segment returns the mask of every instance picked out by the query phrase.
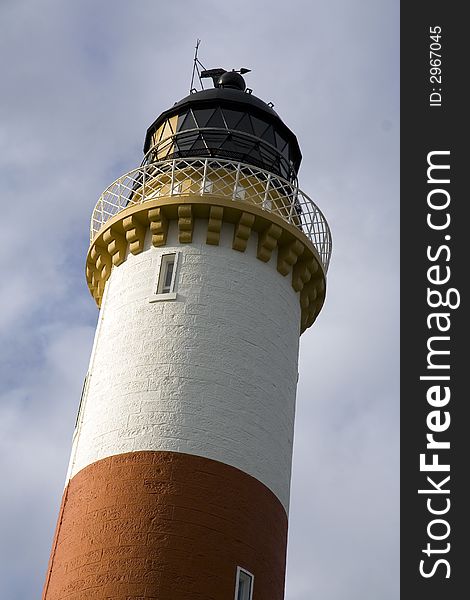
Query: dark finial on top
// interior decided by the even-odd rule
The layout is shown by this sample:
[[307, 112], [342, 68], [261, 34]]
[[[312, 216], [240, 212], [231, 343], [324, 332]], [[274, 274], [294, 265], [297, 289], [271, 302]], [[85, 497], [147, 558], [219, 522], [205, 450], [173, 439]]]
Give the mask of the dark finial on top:
[[203, 70], [200, 75], [201, 78], [212, 78], [215, 88], [224, 88], [237, 89], [241, 91], [245, 91], [246, 85], [242, 74], [250, 72], [250, 69], [242, 68], [238, 70], [227, 71], [221, 68]]
[[224, 88], [228, 88], [237, 89], [243, 91], [245, 90], [246, 86], [244, 79], [241, 74], [234, 71], [228, 71], [221, 75], [217, 83], [217, 87]]

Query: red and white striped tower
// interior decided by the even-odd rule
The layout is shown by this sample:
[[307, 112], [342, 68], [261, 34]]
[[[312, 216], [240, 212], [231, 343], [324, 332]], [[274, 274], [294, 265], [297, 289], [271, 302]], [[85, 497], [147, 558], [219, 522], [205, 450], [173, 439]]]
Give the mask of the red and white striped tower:
[[86, 268], [88, 287], [101, 310], [75, 428], [70, 464], [42, 599], [48, 600], [283, 600], [285, 563], [299, 335], [313, 323], [323, 305], [331, 240], [328, 226], [320, 210], [296, 185], [301, 156], [296, 138], [271, 107], [250, 93], [239, 73], [212, 69], [215, 88], [192, 93], [161, 115], [147, 131], [144, 164], [120, 178], [105, 191], [94, 209]]

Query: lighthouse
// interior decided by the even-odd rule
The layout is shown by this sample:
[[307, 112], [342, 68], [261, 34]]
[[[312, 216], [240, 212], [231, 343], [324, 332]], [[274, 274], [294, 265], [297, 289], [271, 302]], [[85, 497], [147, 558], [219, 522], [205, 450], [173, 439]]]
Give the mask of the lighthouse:
[[160, 115], [146, 131], [143, 164], [119, 178], [102, 193], [92, 214], [86, 276], [90, 292], [99, 309], [98, 323], [75, 425], [69, 467], [43, 592], [43, 600], [283, 600], [299, 338], [313, 324], [322, 307], [331, 248], [330, 230], [320, 208], [299, 188], [297, 176], [302, 157], [297, 138], [272, 107], [251, 93], [240, 72], [215, 69], [206, 72], [214, 87], [192, 92]]

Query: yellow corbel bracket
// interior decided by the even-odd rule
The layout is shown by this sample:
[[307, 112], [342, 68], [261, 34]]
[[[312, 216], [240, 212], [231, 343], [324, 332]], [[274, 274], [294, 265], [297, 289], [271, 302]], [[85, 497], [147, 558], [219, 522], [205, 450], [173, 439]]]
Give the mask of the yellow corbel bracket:
[[166, 243], [168, 231], [169, 224], [168, 220], [164, 215], [162, 207], [159, 207], [148, 210], [148, 217], [150, 224], [150, 229], [152, 237], [152, 243], [154, 247], [164, 246]]
[[277, 269], [284, 277], [291, 271], [292, 266], [296, 264], [299, 258], [304, 251], [305, 246], [298, 240], [294, 240], [294, 241], [283, 246], [279, 248], [278, 252]]
[[103, 240], [107, 246], [113, 265], [118, 266], [125, 261], [127, 248], [127, 242], [125, 236], [120, 233], [112, 226], [103, 233]]
[[272, 224], [264, 231], [259, 233], [258, 237], [258, 241], [257, 258], [264, 262], [268, 262], [271, 258], [272, 252], [277, 245], [277, 241], [280, 237], [282, 233], [282, 229], [279, 225]]
[[220, 240], [220, 236], [222, 225], [224, 208], [217, 206], [211, 206], [209, 215], [207, 232], [206, 243], [210, 245], [219, 245]]
[[308, 260], [304, 260], [297, 262], [293, 268], [292, 279], [292, 286], [295, 291], [301, 291], [305, 284], [309, 282], [312, 276], [319, 268], [317, 263], [312, 257]]
[[129, 243], [129, 249], [132, 254], [136, 255], [143, 251], [146, 231], [146, 227], [142, 221], [134, 214], [123, 219], [122, 223], [126, 238]]
[[232, 248], [239, 251], [244, 252], [246, 249], [248, 240], [250, 236], [253, 223], [254, 223], [255, 217], [253, 214], [243, 212], [240, 216], [238, 223], [235, 227]]
[[179, 242], [182, 243], [190, 243], [192, 240], [193, 229], [194, 225], [194, 221], [192, 215], [192, 208], [191, 204], [186, 204], [178, 206], [178, 220]]

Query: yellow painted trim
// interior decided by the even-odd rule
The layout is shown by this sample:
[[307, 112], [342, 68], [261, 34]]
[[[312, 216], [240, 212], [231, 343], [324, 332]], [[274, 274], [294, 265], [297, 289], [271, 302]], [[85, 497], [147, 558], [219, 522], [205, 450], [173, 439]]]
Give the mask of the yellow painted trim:
[[86, 263], [86, 277], [90, 291], [99, 306], [104, 292], [104, 287], [113, 266], [117, 266], [126, 260], [127, 253], [137, 254], [143, 251], [146, 232], [150, 230], [153, 245], [161, 247], [166, 244], [169, 223], [172, 219], [177, 222], [179, 243], [188, 243], [192, 241], [195, 219], [207, 221], [206, 244], [219, 245], [222, 223], [234, 224], [233, 250], [245, 252], [251, 234], [256, 233], [258, 237], [257, 258], [265, 263], [271, 259], [273, 251], [277, 246], [277, 271], [284, 276], [291, 274], [293, 289], [298, 292], [301, 309], [300, 333], [313, 324], [321, 309], [325, 298], [325, 274], [318, 253], [308, 238], [298, 229], [277, 215], [245, 202], [227, 200], [207, 195], [202, 196], [189, 196], [163, 197], [127, 207], [107, 222], [94, 239], [89, 250]]

